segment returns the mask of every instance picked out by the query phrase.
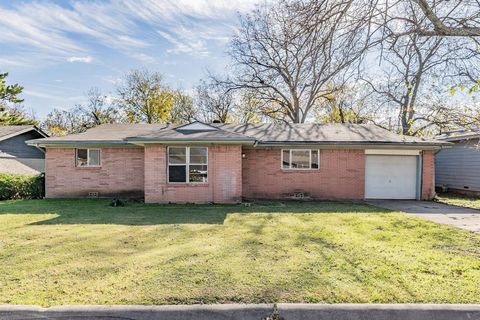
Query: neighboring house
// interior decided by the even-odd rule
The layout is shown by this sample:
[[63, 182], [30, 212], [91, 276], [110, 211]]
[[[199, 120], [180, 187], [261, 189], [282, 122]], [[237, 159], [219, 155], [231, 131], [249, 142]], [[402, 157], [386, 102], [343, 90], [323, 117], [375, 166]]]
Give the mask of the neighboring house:
[[480, 130], [476, 132], [459, 131], [449, 132], [437, 137], [440, 141], [447, 141], [453, 143], [453, 148], [442, 150], [435, 155], [436, 168], [436, 186], [443, 189], [472, 194], [480, 194]]
[[72, 197], [95, 196], [123, 197], [132, 196], [143, 197], [147, 203], [189, 202], [200, 203], [213, 202], [218, 203], [237, 202], [244, 198], [280, 199], [284, 198], [345, 199], [383, 198], [390, 199], [430, 199], [434, 193], [434, 151], [449, 143], [417, 138], [400, 136], [372, 125], [334, 124], [323, 125], [313, 124], [209, 124], [196, 122], [182, 126], [154, 124], [106, 124], [89, 130], [84, 133], [60, 137], [40, 139], [29, 141], [29, 145], [46, 148], [46, 197]]
[[49, 137], [44, 132], [32, 125], [24, 125], [20, 126], [0, 126], [0, 173], [10, 173], [30, 175], [38, 174], [44, 172], [45, 164], [45, 151], [34, 146], [29, 146], [24, 142], [28, 140]]

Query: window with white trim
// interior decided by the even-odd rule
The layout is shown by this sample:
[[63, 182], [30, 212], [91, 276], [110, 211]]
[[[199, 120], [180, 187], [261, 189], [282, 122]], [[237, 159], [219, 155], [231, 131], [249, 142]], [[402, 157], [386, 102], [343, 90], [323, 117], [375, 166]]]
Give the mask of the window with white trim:
[[172, 147], [168, 147], [168, 183], [206, 183], [208, 180], [208, 147]]
[[93, 149], [87, 148], [89, 149], [76, 149], [76, 166], [79, 167], [97, 167], [101, 166], [101, 153], [100, 149]]
[[282, 165], [281, 163], [283, 169], [319, 169], [319, 150], [305, 149], [283, 149], [281, 159], [282, 157]]

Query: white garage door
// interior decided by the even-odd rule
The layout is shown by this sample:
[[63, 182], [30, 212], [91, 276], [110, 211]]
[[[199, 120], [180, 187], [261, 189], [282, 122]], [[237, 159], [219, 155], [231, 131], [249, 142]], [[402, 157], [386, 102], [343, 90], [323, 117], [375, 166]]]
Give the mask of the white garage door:
[[366, 155], [365, 182], [365, 198], [370, 199], [416, 199], [417, 156], [405, 155]]

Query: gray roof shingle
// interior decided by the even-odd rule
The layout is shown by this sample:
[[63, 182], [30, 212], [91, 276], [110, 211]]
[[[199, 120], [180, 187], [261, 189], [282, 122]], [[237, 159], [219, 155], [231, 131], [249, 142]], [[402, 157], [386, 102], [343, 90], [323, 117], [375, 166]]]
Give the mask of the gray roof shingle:
[[8, 126], [4, 126], [0, 125], [0, 140], [3, 140], [31, 130], [34, 130], [40, 133], [44, 136], [47, 136], [44, 132], [37, 128], [33, 125], [28, 125]]
[[51, 138], [32, 140], [34, 143], [53, 144], [80, 143], [118, 143], [125, 144], [136, 142], [202, 141], [217, 142], [237, 141], [264, 144], [307, 144], [311, 143], [322, 144], [390, 144], [413, 145], [441, 145], [448, 144], [441, 141], [417, 137], [401, 136], [374, 125], [354, 124], [282, 124], [266, 123], [262, 124], [245, 124], [241, 125], [231, 124], [210, 124], [218, 130], [198, 131], [184, 130], [178, 125], [150, 124], [106, 124], [90, 129], [83, 133]]
[[1, 137], [13, 134], [17, 132], [20, 132], [26, 130], [24, 129], [28, 129], [32, 128], [33, 130], [33, 126], [29, 125], [21, 125], [17, 126], [0, 126], [0, 137]]
[[35, 141], [52, 142], [83, 142], [96, 141], [100, 142], [104, 141], [115, 142], [121, 142], [129, 137], [141, 135], [147, 135], [162, 130], [168, 126], [164, 124], [102, 124], [102, 125], [89, 129], [83, 133], [73, 134], [57, 137], [52, 137], [45, 139], [38, 139]]
[[104, 124], [90, 129], [83, 133], [67, 135], [66, 136], [32, 140], [39, 143], [64, 144], [62, 143], [110, 143], [127, 144], [131, 142], [148, 141], [190, 141], [194, 140], [199, 141], [246, 141], [251, 140], [253, 144], [254, 139], [249, 138], [244, 135], [222, 130], [223, 129], [204, 131], [193, 131], [177, 129], [178, 125], [155, 124]]
[[138, 135], [134, 137], [128, 137], [127, 140], [130, 141], [200, 141], [255, 141], [255, 139], [246, 135], [240, 133], [236, 133], [226, 129], [218, 127], [217, 130], [208, 130], [204, 131], [176, 129], [177, 126], [168, 126], [161, 130], [142, 135]]
[[286, 124], [265, 123], [267, 124], [250, 124], [242, 125], [222, 124], [218, 125], [220, 128], [252, 137], [263, 143], [290, 143], [294, 142], [313, 143], [435, 143], [436, 141], [423, 138], [399, 135], [387, 130], [374, 125], [358, 124]]
[[446, 132], [438, 136], [436, 136], [436, 139], [443, 141], [459, 141], [464, 140], [479, 139], [480, 137], [480, 128], [474, 128], [476, 129], [468, 130], [459, 130], [448, 132]]

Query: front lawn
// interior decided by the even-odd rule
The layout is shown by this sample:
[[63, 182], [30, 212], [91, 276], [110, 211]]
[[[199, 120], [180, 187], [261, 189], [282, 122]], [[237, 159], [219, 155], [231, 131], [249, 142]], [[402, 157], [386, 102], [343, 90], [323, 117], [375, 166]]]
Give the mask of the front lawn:
[[312, 302], [345, 303], [373, 302], [380, 303], [480, 303], [480, 235], [362, 204], [344, 203], [273, 203], [248, 207], [215, 205], [189, 206], [129, 204], [125, 207], [113, 208], [104, 200], [31, 200], [0, 202], [0, 303], [52, 305], [67, 304], [158, 304]]
[[439, 202], [447, 204], [452, 205], [470, 208], [476, 209], [480, 209], [480, 197], [470, 197], [456, 194], [446, 193], [444, 194], [440, 194], [436, 196], [436, 200]]

